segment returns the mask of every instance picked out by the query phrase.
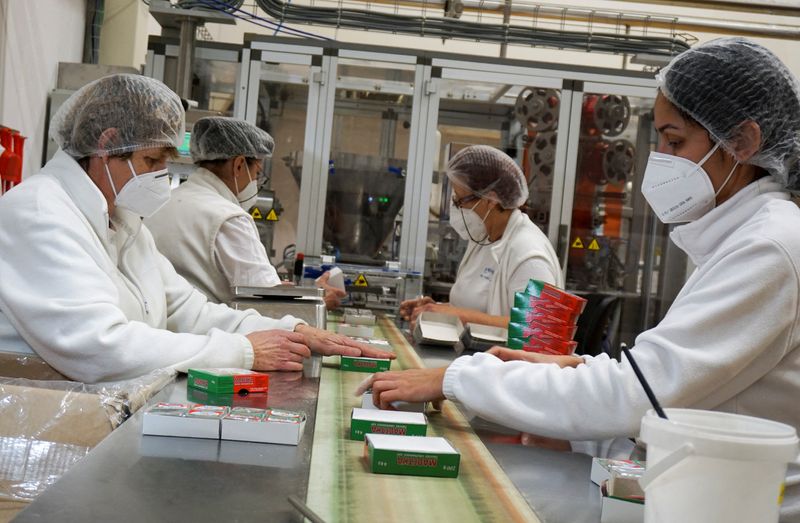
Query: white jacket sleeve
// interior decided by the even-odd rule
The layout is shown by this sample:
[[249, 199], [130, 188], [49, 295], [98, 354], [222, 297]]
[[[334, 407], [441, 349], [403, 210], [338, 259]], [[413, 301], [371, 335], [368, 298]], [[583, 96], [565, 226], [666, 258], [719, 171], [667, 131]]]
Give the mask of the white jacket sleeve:
[[[774, 368], [789, 350], [798, 313], [798, 275], [793, 263], [782, 247], [773, 241], [760, 239], [741, 246], [725, 259], [692, 276], [661, 323], [638, 337], [633, 352], [640, 367], [664, 407], [714, 408], [737, 395]], [[576, 440], [598, 440], [638, 434], [641, 417], [650, 405], [627, 360], [620, 363], [607, 357], [588, 358], [580, 367], [561, 369], [553, 364], [533, 364], [519, 361], [503, 362], [487, 353], [458, 358], [446, 371], [443, 393], [482, 417], [524, 431], [549, 437]]]

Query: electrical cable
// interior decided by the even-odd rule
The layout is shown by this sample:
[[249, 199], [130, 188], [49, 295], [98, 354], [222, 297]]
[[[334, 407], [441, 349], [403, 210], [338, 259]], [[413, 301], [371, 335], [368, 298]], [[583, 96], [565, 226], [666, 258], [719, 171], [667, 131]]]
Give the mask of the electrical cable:
[[[179, 4], [183, 8], [202, 7], [226, 13], [236, 18], [253, 24], [257, 26], [272, 30], [272, 29], [295, 36], [301, 36], [324, 40], [329, 40], [328, 38], [308, 32], [286, 26], [283, 21], [277, 23], [248, 12], [235, 5], [222, 0], [184, 0]], [[243, 0], [240, 0], [239, 5], [243, 4]]]
[[586, 33], [509, 25], [498, 25], [440, 17], [408, 16], [346, 8], [309, 7], [276, 0], [255, 0], [257, 5], [271, 17], [283, 23], [311, 24], [380, 31], [455, 39], [473, 40], [512, 44], [540, 46], [583, 51], [596, 51], [614, 53], [644, 53], [665, 56], [673, 56], [689, 48], [688, 43], [678, 37], [635, 35], [600, 32]]

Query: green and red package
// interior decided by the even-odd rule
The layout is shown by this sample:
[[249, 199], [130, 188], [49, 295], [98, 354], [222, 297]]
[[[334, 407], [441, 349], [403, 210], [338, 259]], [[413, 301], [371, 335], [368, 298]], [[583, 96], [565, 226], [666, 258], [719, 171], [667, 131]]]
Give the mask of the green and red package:
[[217, 394], [250, 393], [264, 393], [268, 391], [269, 379], [268, 375], [245, 369], [225, 368], [213, 368], [209, 369], [188, 369], [188, 386], [197, 389]]

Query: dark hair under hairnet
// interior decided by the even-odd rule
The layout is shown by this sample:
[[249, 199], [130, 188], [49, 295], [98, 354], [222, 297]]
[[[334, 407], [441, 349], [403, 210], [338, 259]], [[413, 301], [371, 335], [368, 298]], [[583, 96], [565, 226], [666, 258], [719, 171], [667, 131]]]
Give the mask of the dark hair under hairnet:
[[773, 53], [759, 44], [744, 38], [720, 38], [688, 50], [675, 57], [657, 76], [660, 90], [669, 101], [704, 127], [725, 150], [733, 153], [742, 122], [753, 121], [760, 126], [762, 143], [760, 149], [747, 163], [762, 167], [791, 191], [800, 191], [800, 87], [797, 79]]
[[[50, 125], [50, 136], [66, 153], [77, 159], [98, 154], [119, 155], [142, 149], [166, 147], [177, 147], [183, 142], [185, 125], [185, 113], [179, 97], [160, 81], [143, 76], [130, 74], [116, 74], [101, 78], [86, 85], [70, 96], [54, 115]], [[108, 142], [101, 147], [99, 143], [101, 135], [109, 129], [114, 129], [114, 133], [108, 133]]]
[[493, 147], [485, 145], [473, 145], [463, 149], [450, 159], [447, 166], [447, 176], [454, 183], [483, 198], [495, 201], [505, 209], [514, 209], [519, 207], [528, 199], [528, 191], [527, 182], [521, 169], [513, 159], [503, 152]]
[[262, 160], [271, 156], [274, 149], [274, 140], [270, 135], [261, 129], [245, 121], [233, 118], [223, 117], [205, 117], [198, 120], [193, 126], [190, 144], [190, 152], [192, 159], [195, 163], [206, 161], [225, 160], [239, 156]]

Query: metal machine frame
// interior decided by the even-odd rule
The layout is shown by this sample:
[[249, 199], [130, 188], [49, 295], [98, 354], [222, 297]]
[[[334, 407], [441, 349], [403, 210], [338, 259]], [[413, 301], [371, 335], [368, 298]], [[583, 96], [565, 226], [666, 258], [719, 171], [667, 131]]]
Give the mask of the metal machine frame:
[[[255, 123], [262, 65], [269, 62], [309, 66], [308, 99], [299, 204], [303, 212], [299, 214], [296, 240], [297, 250], [309, 256], [321, 256], [329, 160], [331, 153], [335, 93], [337, 86], [337, 68], [341, 57], [410, 65], [414, 66], [413, 98], [399, 260], [402, 269], [420, 273], [424, 270], [431, 190], [433, 179], [436, 135], [442, 81], [457, 80], [543, 87], [560, 91], [559, 122], [550, 206], [551, 212], [546, 233], [558, 254], [564, 270], [568, 271], [568, 251], [577, 172], [583, 97], [584, 93], [604, 93], [655, 99], [656, 83], [651, 73], [529, 61], [459, 55], [335, 42], [247, 34], [237, 55], [240, 65], [233, 116]], [[161, 79], [164, 74], [164, 55], [177, 55], [178, 47], [167, 44], [160, 55], [152, 44], [145, 73]], [[197, 58], [231, 59], [235, 52], [231, 47], [207, 46], [204, 42], [197, 47]], [[664, 234], [650, 215], [634, 234], [641, 244], [654, 233]], [[642, 310], [652, 311], [657, 298], [652, 295], [649, 281], [642, 284]], [[638, 328], [645, 329], [658, 319], [647, 313]], [[637, 212], [645, 212], [643, 199], [634, 196], [632, 203]], [[626, 260], [626, 270], [639, 270], [640, 259]], [[672, 297], [681, 282], [669, 282], [673, 289], [661, 289], [662, 293]], [[653, 139], [650, 135], [636, 146], [650, 148]], [[646, 255], [645, 265], [652, 267], [653, 255]], [[654, 243], [643, 247], [654, 250]]]

